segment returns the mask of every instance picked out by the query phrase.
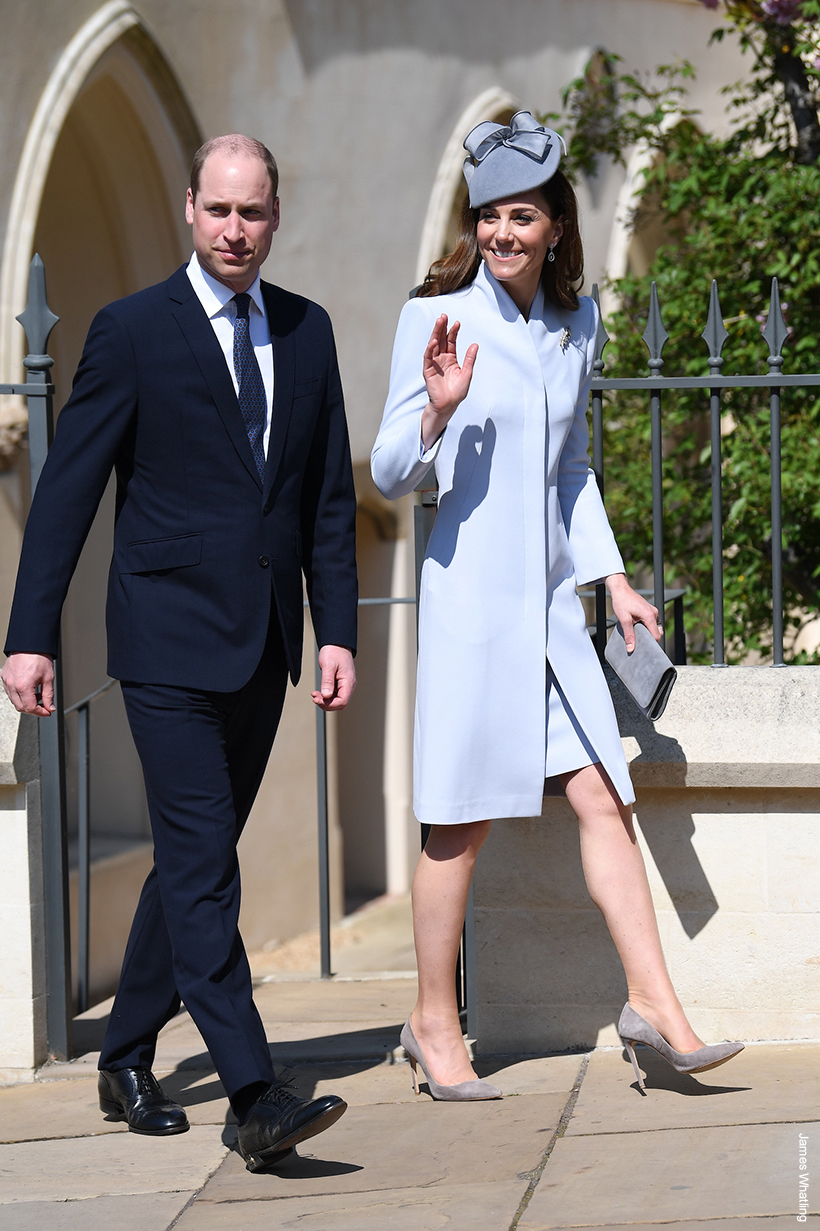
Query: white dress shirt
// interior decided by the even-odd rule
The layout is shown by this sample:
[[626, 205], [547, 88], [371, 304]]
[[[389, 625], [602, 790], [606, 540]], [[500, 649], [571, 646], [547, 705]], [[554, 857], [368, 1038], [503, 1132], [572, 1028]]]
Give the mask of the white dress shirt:
[[[235, 390], [238, 395], [238, 382], [234, 367], [233, 356], [236, 306], [233, 301], [234, 292], [203, 269], [194, 252], [187, 267], [188, 278], [209, 319], [226, 361]], [[266, 417], [263, 445], [266, 458], [268, 450], [274, 382], [273, 351], [264, 300], [261, 290], [260, 277], [259, 272], [248, 291], [251, 301], [249, 309], [249, 332], [261, 373], [266, 395]]]

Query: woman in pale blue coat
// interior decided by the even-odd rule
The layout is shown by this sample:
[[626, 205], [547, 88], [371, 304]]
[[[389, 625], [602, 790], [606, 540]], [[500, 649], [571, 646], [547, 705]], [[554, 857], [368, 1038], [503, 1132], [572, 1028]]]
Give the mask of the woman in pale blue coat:
[[[522, 111], [507, 128], [482, 123], [466, 138], [465, 172], [470, 188], [455, 252], [434, 265], [419, 294], [404, 307], [396, 336], [388, 401], [372, 457], [373, 479], [390, 499], [411, 492], [434, 464], [441, 496], [421, 576], [414, 805], [418, 819], [432, 827], [413, 882], [414, 924], [419, 970], [419, 999], [402, 1036], [412, 1063], [421, 1065], [437, 1098], [498, 1098], [501, 1091], [475, 1078], [462, 1040], [454, 994], [454, 968], [474, 861], [494, 817], [539, 816], [545, 788], [565, 792], [579, 819], [584, 870], [591, 896], [601, 908], [624, 965], [629, 991], [624, 1037], [673, 1050], [677, 1067], [694, 1072], [716, 1061], [690, 1028], [666, 971], [645, 870], [631, 822], [634, 797], [607, 685], [588, 634], [576, 585], [605, 580], [630, 648], [636, 619], [658, 637], [657, 611], [629, 586], [589, 462], [586, 413], [598, 316], [594, 301], [576, 296], [583, 262], [574, 191], [559, 169], [560, 138]], [[469, 342], [459, 362], [459, 329]]]

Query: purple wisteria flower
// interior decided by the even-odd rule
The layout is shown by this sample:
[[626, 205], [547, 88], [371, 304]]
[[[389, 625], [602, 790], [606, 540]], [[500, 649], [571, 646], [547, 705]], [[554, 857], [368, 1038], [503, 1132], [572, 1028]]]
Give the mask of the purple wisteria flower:
[[786, 26], [790, 24], [801, 16], [801, 0], [761, 0], [761, 8], [764, 14], [773, 19], [779, 25]]
[[[777, 24], [784, 27], [803, 17], [802, 8], [802, 0], [755, 0], [749, 0], [745, 6], [748, 16], [757, 21], [773, 20]], [[709, 10], [718, 10], [720, 0], [699, 0]], [[815, 22], [815, 17], [805, 18], [808, 22]]]

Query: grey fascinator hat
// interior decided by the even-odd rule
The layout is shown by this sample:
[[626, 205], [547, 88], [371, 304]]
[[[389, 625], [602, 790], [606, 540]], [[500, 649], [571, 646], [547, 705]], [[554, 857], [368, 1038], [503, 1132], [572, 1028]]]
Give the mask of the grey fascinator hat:
[[540, 126], [529, 111], [518, 111], [507, 126], [488, 120], [475, 126], [466, 137], [463, 144], [468, 153], [463, 165], [463, 172], [468, 185], [470, 207], [477, 208], [498, 200], [537, 188], [552, 178], [559, 166], [562, 146], [566, 150], [563, 139], [556, 131]]

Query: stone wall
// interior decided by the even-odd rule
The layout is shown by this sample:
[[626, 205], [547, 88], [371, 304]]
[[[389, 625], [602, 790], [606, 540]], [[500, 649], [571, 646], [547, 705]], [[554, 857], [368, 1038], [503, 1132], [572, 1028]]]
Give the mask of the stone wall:
[[0, 930], [3, 958], [0, 964], [0, 1083], [31, 1078], [35, 1067], [46, 1059], [44, 910], [37, 718], [18, 715], [4, 697], [0, 709]]
[[[609, 675], [622, 737], [637, 795], [635, 810], [671, 975], [696, 1030], [707, 1039], [818, 1039], [820, 1028], [820, 671], [809, 666], [779, 669], [682, 667], [666, 713], [655, 725], [644, 718], [614, 676]], [[617, 1043], [615, 1024], [627, 993], [622, 970], [603, 920], [585, 892], [575, 818], [565, 800], [545, 799], [541, 818], [497, 821], [481, 854], [475, 882], [476, 1031], [481, 1052], [535, 1052]]]

